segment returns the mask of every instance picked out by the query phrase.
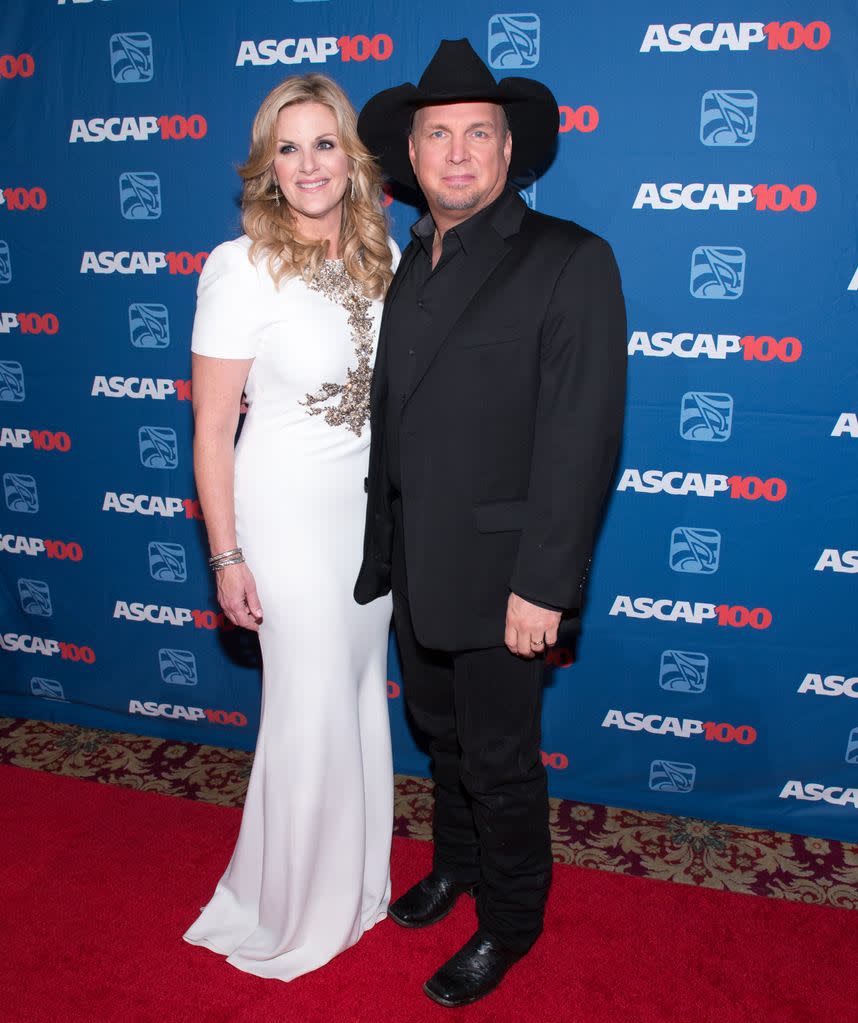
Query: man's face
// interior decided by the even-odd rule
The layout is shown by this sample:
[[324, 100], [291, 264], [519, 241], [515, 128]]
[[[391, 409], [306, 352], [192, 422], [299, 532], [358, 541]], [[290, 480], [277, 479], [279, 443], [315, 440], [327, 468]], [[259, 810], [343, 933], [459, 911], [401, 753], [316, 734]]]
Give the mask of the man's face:
[[409, 141], [409, 155], [415, 174], [432, 212], [443, 211], [447, 220], [464, 220], [491, 203], [502, 191], [505, 186], [512, 148], [512, 140], [501, 106], [488, 102], [465, 102], [423, 107], [416, 111]]

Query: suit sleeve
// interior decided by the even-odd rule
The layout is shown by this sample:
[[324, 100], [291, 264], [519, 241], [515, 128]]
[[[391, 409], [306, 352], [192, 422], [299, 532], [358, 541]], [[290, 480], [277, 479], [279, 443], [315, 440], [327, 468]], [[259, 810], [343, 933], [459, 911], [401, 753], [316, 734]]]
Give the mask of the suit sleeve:
[[611, 481], [622, 434], [626, 369], [626, 317], [619, 272], [610, 246], [603, 239], [591, 235], [576, 248], [561, 272], [550, 301], [542, 328], [540, 380], [526, 518], [510, 586], [513, 592], [559, 608], [579, 608], [604, 500]]

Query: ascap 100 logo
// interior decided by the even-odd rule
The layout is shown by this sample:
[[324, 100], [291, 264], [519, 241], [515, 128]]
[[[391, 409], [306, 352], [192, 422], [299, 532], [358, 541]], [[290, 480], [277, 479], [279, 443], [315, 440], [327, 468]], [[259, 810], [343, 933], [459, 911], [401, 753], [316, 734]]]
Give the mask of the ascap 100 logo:
[[211, 724], [243, 727], [247, 725], [247, 716], [239, 711], [232, 711], [216, 710], [155, 701], [145, 701], [130, 699], [128, 711], [129, 715], [134, 714], [140, 714], [151, 717], [159, 717], [175, 720], [181, 720], [193, 723], [205, 722]]
[[44, 188], [38, 186], [32, 187], [15, 186], [3, 188], [0, 192], [0, 205], [10, 211], [40, 211], [46, 208], [48, 200]]
[[78, 542], [53, 540], [44, 538], [19, 535], [9, 533], [0, 535], [0, 552], [4, 553], [34, 557], [45, 554], [48, 559], [67, 560], [78, 562], [83, 559], [83, 548]]
[[209, 631], [220, 629], [224, 631], [232, 631], [237, 627], [221, 612], [142, 602], [117, 600], [113, 612], [112, 618], [138, 623], [178, 627], [193, 624], [194, 628]]
[[371, 36], [361, 34], [353, 35], [315, 37], [251, 40], [241, 40], [234, 66], [270, 66], [276, 64], [326, 63], [328, 59], [338, 55], [343, 62], [363, 62], [368, 60], [385, 61], [392, 56], [394, 48], [393, 38], [384, 33]]
[[858, 439], [858, 412], [845, 411], [840, 414], [831, 432], [830, 436], [836, 437], [845, 436]]
[[120, 493], [107, 491], [102, 502], [102, 511], [111, 511], [123, 514], [136, 514], [148, 517], [157, 516], [167, 518], [172, 518], [177, 515], [184, 515], [185, 519], [202, 520], [203, 516], [199, 500], [195, 499], [156, 495], [136, 494], [128, 492]]
[[820, 673], [807, 673], [796, 691], [800, 694], [811, 693], [822, 696], [839, 696], [844, 695], [850, 698], [858, 699], [858, 676], [851, 676], [831, 674], [824, 675]]
[[23, 53], [18, 55], [8, 54], [0, 55], [0, 78], [4, 79], [23, 78], [31, 78], [35, 71], [35, 61], [32, 55], [28, 53]]
[[166, 268], [171, 275], [188, 275], [201, 273], [209, 253], [204, 251], [195, 253], [184, 251], [132, 251], [126, 250], [116, 251], [110, 250], [97, 252], [89, 250], [83, 252], [80, 269], [80, 273], [110, 274], [117, 273], [124, 275], [138, 274], [153, 275]]
[[788, 780], [779, 794], [779, 798], [784, 799], [791, 798], [806, 801], [824, 801], [832, 805], [844, 807], [849, 806], [858, 809], [858, 788], [812, 782], [803, 782], [799, 780]]
[[804, 48], [814, 51], [823, 50], [831, 40], [831, 29], [825, 21], [814, 21], [804, 25], [796, 21], [777, 22], [773, 21], [768, 23], [754, 22], [651, 24], [647, 26], [640, 49], [643, 54], [655, 50], [666, 53], [675, 53], [693, 50], [700, 52], [715, 52], [726, 49], [736, 52], [748, 52], [752, 47], [764, 43], [769, 51], [793, 51]]
[[[774, 362], [794, 363], [800, 359], [803, 349], [802, 343], [797, 337], [787, 336], [779, 339], [768, 335], [749, 335], [710, 333], [687, 331], [651, 331], [632, 331], [628, 344], [628, 354], [659, 358], [675, 357], [685, 359], [706, 358], [716, 360], [725, 360], [730, 356], [741, 354], [743, 361]], [[701, 276], [707, 273], [709, 285], [701, 281], [700, 288], [705, 288], [716, 281], [715, 271], [709, 263], [708, 269], [701, 268]], [[723, 284], [718, 282], [717, 287], [724, 288]]]
[[68, 143], [132, 142], [150, 141], [154, 138], [166, 141], [199, 140], [206, 136], [208, 128], [207, 119], [201, 114], [183, 115], [172, 114], [168, 115], [149, 115], [76, 118], [72, 120]]
[[0, 650], [52, 657], [58, 654], [61, 659], [90, 665], [96, 662], [96, 655], [91, 647], [30, 634], [21, 634], [13, 632], [0, 634]]
[[730, 499], [740, 499], [754, 501], [761, 499], [770, 502], [780, 502], [789, 493], [786, 481], [778, 477], [763, 479], [757, 476], [743, 476], [736, 474], [687, 472], [679, 470], [625, 468], [616, 489], [619, 492], [631, 491], [642, 494], [665, 494], [669, 496], [693, 496], [709, 498], [719, 495], [729, 495]]
[[59, 330], [59, 319], [54, 313], [44, 313], [22, 312], [15, 313], [2, 311], [0, 315], [0, 334], [8, 334], [14, 329], [20, 329], [22, 335], [46, 334], [51, 335], [57, 334]]
[[[192, 397], [192, 380], [161, 378], [132, 377], [96, 375], [93, 380], [90, 395], [117, 398], [164, 400], [169, 397], [174, 397], [180, 401], [190, 401]], [[153, 344], [147, 347], [165, 347]], [[142, 336], [142, 330], [137, 334], [138, 338]], [[132, 332], [132, 343], [135, 336]]]
[[545, 751], [540, 751], [540, 756], [543, 766], [556, 770], [564, 770], [568, 768], [569, 764], [568, 754], [557, 752], [549, 753]]
[[803, 214], [813, 209], [817, 202], [817, 191], [810, 183], [790, 186], [784, 184], [710, 183], [695, 182], [688, 184], [672, 182], [659, 185], [654, 182], [645, 182], [640, 185], [632, 206], [636, 210], [648, 208], [657, 211], [675, 211], [681, 209], [696, 211], [720, 210], [734, 212], [742, 208], [750, 208], [759, 211], [783, 212], [789, 209]]
[[573, 131], [577, 131], [583, 134], [589, 134], [596, 130], [600, 119], [598, 109], [590, 104], [580, 105], [576, 108], [563, 104], [558, 106], [559, 118], [558, 134], [563, 134]]
[[0, 426], [0, 448], [7, 447], [18, 449], [23, 449], [31, 445], [33, 450], [38, 451], [66, 453], [71, 449], [72, 444], [70, 435], [64, 431], [53, 431], [38, 429]]
[[749, 745], [756, 742], [757, 732], [753, 726], [747, 725], [735, 726], [727, 722], [702, 721], [658, 714], [645, 714], [641, 712], [627, 712], [617, 709], [609, 709], [602, 723], [602, 727], [633, 731], [644, 731], [656, 735], [672, 735], [678, 738], [689, 738], [701, 736], [707, 741], [715, 741], [723, 743], [735, 742], [742, 745]]
[[763, 607], [749, 608], [743, 605], [694, 601], [646, 596], [616, 595], [609, 612], [609, 616], [621, 616], [643, 620], [653, 619], [664, 622], [702, 625], [712, 621], [720, 627], [744, 628], [749, 627], [758, 630], [766, 630], [772, 625], [773, 617], [771, 610]]
[[829, 570], [836, 573], [853, 574], [858, 573], [858, 550], [823, 549], [814, 567], [814, 571], [821, 572]]

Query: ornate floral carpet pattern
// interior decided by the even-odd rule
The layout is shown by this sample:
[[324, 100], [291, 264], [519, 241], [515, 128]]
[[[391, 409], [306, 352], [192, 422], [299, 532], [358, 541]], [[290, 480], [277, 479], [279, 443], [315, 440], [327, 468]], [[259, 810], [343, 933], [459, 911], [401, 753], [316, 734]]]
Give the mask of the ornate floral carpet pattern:
[[[642, 811], [624, 810], [552, 798], [551, 822], [555, 862], [724, 890], [858, 910], [858, 845]], [[241, 806], [252, 762], [250, 752], [40, 721], [0, 718], [0, 763], [230, 806]], [[432, 785], [426, 779], [396, 775], [395, 834], [427, 840], [431, 837]]]

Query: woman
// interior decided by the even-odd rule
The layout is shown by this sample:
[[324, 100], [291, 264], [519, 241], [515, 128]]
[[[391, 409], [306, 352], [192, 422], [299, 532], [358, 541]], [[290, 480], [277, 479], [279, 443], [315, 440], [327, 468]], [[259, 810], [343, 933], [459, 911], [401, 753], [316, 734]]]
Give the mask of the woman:
[[[361, 608], [351, 596], [361, 557], [367, 463], [369, 386], [383, 298], [398, 251], [386, 232], [377, 167], [357, 137], [355, 113], [341, 89], [323, 75], [292, 76], [266, 96], [254, 120], [249, 158], [243, 168], [243, 236], [212, 251], [200, 280], [192, 343], [196, 474], [221, 605], [233, 624], [259, 632], [264, 667], [261, 723], [238, 842], [215, 894], [184, 938], [227, 956], [228, 962], [249, 973], [288, 981], [324, 964], [385, 916], [389, 895], [389, 852], [392, 827], [392, 767], [386, 700], [386, 649], [391, 608], [388, 597]], [[232, 451], [243, 391], [249, 408], [238, 446]]]

